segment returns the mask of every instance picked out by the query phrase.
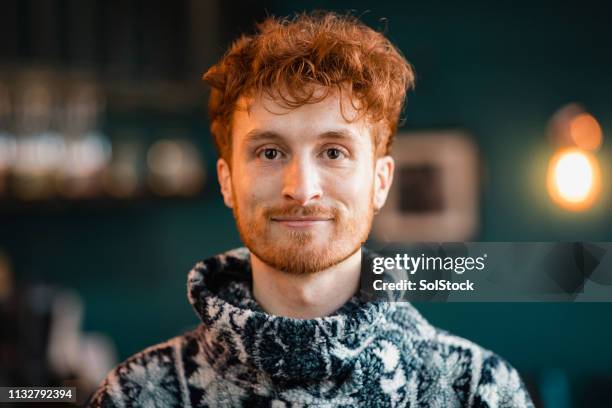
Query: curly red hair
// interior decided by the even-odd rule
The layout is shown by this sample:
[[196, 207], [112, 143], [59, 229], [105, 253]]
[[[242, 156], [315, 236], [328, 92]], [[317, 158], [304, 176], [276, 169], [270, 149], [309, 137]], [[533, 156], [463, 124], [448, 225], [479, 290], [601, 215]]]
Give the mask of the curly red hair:
[[[353, 16], [327, 12], [301, 13], [290, 19], [268, 18], [257, 26], [255, 35], [243, 36], [234, 42], [221, 60], [203, 75], [203, 80], [212, 87], [209, 102], [209, 112], [211, 128], [219, 154], [229, 162], [231, 154], [231, 119], [239, 97], [262, 91], [289, 108], [295, 108], [308, 103], [315, 103], [325, 98], [333, 90], [346, 91], [353, 106], [359, 113], [359, 118], [365, 116], [371, 123], [384, 125], [374, 135], [377, 156], [389, 153], [406, 93], [414, 84], [414, 73], [412, 67], [397, 48], [381, 33], [370, 28]], [[315, 94], [313, 85], [321, 85], [326, 92]]]

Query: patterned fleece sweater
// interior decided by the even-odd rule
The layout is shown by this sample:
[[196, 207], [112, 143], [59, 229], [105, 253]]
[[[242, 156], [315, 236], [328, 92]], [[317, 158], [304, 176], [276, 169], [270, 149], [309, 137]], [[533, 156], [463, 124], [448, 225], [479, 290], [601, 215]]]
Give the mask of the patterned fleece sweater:
[[[294, 319], [267, 314], [259, 306], [251, 293], [251, 271], [248, 250], [240, 248], [198, 263], [189, 273], [188, 298], [202, 322], [195, 330], [149, 348], [131, 357], [111, 371], [90, 400], [90, 407], [427, 407], [534, 407], [517, 372], [503, 359], [473, 343], [431, 326], [409, 303], [365, 300], [358, 294], [331, 316], [313, 319]], [[364, 257], [374, 256], [364, 250]]]

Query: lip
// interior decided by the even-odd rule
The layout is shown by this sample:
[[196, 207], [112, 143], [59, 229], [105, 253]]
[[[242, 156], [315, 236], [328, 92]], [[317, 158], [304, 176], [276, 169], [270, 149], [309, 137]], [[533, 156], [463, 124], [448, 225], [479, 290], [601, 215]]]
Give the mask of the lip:
[[299, 228], [310, 227], [323, 224], [332, 220], [331, 218], [323, 217], [275, 217], [270, 220], [279, 223], [285, 226], [290, 227]]

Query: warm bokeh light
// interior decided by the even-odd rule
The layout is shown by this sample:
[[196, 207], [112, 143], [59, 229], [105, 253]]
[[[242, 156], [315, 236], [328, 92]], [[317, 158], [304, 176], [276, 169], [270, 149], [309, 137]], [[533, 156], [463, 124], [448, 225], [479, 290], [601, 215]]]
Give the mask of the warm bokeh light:
[[602, 131], [600, 126], [596, 119], [591, 115], [587, 113], [582, 113], [573, 118], [570, 124], [570, 137], [577, 147], [587, 150], [597, 150], [600, 146], [602, 142]]
[[158, 141], [151, 146], [147, 154], [147, 164], [150, 172], [149, 177], [149, 186], [155, 193], [163, 196], [182, 195], [188, 196], [193, 195], [200, 191], [204, 180], [204, 171], [200, 156], [194, 145], [189, 140], [171, 139], [164, 139]]
[[555, 168], [555, 184], [561, 196], [568, 201], [573, 202], [583, 201], [588, 194], [592, 187], [593, 181], [593, 172], [588, 160], [583, 154], [577, 153], [569, 153], [560, 158]]
[[563, 208], [574, 211], [581, 211], [590, 208], [599, 195], [600, 187], [600, 171], [598, 162], [596, 158], [588, 152], [578, 149], [568, 149], [560, 152], [553, 156], [550, 162], [548, 172], [547, 179], [548, 191], [553, 201]]

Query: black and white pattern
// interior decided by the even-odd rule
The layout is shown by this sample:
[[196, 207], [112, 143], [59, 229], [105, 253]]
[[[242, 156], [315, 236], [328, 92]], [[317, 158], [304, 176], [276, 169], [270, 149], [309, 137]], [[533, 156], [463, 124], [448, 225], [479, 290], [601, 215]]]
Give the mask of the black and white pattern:
[[[251, 293], [251, 273], [248, 250], [240, 248], [198, 263], [189, 273], [188, 297], [203, 323], [194, 330], [136, 354], [115, 368], [92, 397], [90, 406], [96, 407], [464, 407], [534, 407], [517, 372], [503, 359], [473, 343], [433, 327], [408, 303], [365, 300], [358, 294], [332, 316], [305, 320], [270, 315], [261, 310]], [[364, 250], [364, 257], [372, 256]]]

